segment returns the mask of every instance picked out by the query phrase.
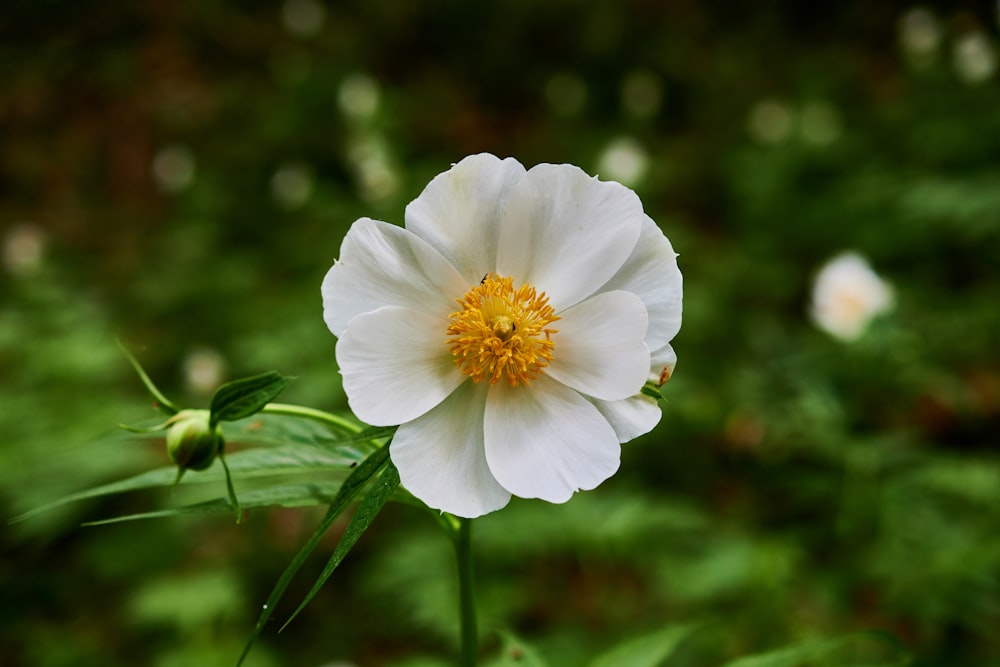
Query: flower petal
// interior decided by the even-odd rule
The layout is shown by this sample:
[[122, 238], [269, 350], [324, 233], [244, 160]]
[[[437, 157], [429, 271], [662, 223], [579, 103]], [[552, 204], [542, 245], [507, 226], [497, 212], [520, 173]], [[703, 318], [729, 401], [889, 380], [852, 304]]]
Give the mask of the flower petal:
[[489, 154], [480, 154], [467, 157], [431, 181], [419, 196], [408, 205], [405, 212], [405, 227], [427, 241], [446, 257], [466, 278], [466, 288], [479, 282], [484, 274], [495, 271], [497, 239], [500, 222], [512, 185], [526, 173], [524, 167], [511, 157], [503, 160]]
[[360, 314], [350, 321], [337, 343], [336, 354], [350, 408], [359, 419], [371, 425], [395, 425], [411, 421], [440, 403], [460, 385], [465, 378], [457, 369], [444, 342], [447, 321], [414, 309], [395, 306], [385, 306], [371, 312]]
[[383, 222], [362, 218], [353, 224], [344, 239], [339, 259], [325, 276], [322, 286], [324, 320], [333, 334], [340, 337], [352, 317], [387, 305], [411, 307], [433, 315], [445, 317], [456, 308], [454, 300], [468, 290], [468, 284], [448, 261], [424, 240], [402, 228]]
[[605, 401], [594, 399], [590, 400], [613, 427], [620, 443], [624, 443], [649, 432], [659, 423], [662, 413], [655, 399], [640, 394], [626, 399], [614, 401]]
[[660, 385], [664, 384], [670, 377], [673, 373], [677, 362], [677, 355], [669, 343], [651, 353], [649, 381], [655, 382]]
[[549, 376], [589, 396], [605, 400], [623, 399], [637, 394], [645, 382], [650, 369], [650, 353], [644, 341], [648, 323], [645, 306], [639, 297], [629, 292], [613, 291], [598, 294], [564, 311], [553, 326], [558, 327], [558, 333], [553, 335], [553, 360], [545, 370]]
[[527, 385], [512, 387], [503, 382], [492, 386], [486, 403], [485, 420], [485, 444], [486, 458], [493, 475], [504, 488], [519, 497], [538, 498], [557, 503], [565, 502], [579, 489], [592, 489], [616, 472], [620, 463], [620, 445], [614, 430], [593, 404], [575, 391], [544, 375]]
[[672, 245], [653, 220], [644, 215], [641, 234], [632, 253], [618, 272], [603, 286], [602, 291], [623, 290], [635, 293], [642, 299], [649, 313], [649, 329], [646, 336], [646, 343], [652, 351], [670, 341], [678, 332], [681, 326], [683, 281]]
[[497, 274], [513, 276], [516, 283], [528, 282], [548, 295], [557, 312], [578, 303], [595, 292], [619, 270], [632, 252], [639, 237], [644, 215], [641, 203], [635, 193], [618, 183], [598, 181], [574, 166], [542, 164], [534, 167], [512, 186], [501, 224], [496, 266]]
[[494, 478], [486, 462], [483, 425], [488, 384], [469, 382], [423, 416], [400, 426], [390, 445], [390, 455], [399, 472], [403, 486], [430, 507], [462, 517], [472, 518], [500, 509], [508, 503], [511, 496]]

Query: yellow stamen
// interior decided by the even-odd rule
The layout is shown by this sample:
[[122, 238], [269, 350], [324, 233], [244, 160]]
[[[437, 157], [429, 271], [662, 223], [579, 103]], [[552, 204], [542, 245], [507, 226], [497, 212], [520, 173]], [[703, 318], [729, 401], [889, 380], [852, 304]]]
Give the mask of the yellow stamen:
[[477, 383], [485, 379], [495, 385], [504, 376], [512, 387], [525, 384], [534, 379], [552, 361], [555, 344], [550, 337], [558, 331], [547, 327], [558, 319], [544, 292], [539, 294], [535, 288], [526, 283], [515, 290], [512, 278], [490, 274], [457, 301], [462, 309], [450, 315], [447, 344], [459, 369]]

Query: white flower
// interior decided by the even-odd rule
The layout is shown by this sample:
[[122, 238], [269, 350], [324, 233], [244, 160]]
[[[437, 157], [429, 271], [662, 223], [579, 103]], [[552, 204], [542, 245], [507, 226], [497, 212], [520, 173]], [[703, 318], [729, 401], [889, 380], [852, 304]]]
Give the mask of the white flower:
[[527, 171], [518, 161], [480, 154], [465, 159], [434, 179], [405, 210], [406, 229], [366, 218], [356, 221], [344, 239], [339, 258], [322, 284], [325, 322], [338, 339], [336, 354], [351, 409], [361, 420], [374, 425], [400, 425], [389, 450], [405, 487], [430, 507], [464, 517], [475, 517], [504, 507], [512, 495], [565, 503], [577, 489], [592, 489], [619, 469], [620, 444], [653, 429], [661, 415], [655, 401], [639, 394], [645, 383], [669, 376], [677, 359], [669, 343], [680, 328], [682, 280], [672, 247], [631, 190], [617, 183], [598, 181], [572, 165], [540, 164]]
[[859, 338], [864, 332], [873, 318], [891, 308], [893, 303], [892, 289], [871, 268], [864, 258], [853, 252], [846, 252], [833, 258], [822, 267], [815, 280], [810, 311], [812, 318], [819, 327], [838, 338], [849, 341]]

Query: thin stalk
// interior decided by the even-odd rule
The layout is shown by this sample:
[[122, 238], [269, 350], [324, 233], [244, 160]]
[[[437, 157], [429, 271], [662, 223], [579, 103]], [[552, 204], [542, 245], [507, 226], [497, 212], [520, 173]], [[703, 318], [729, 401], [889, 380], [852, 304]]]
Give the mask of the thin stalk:
[[475, 604], [474, 587], [471, 547], [471, 519], [459, 519], [459, 527], [454, 541], [458, 568], [460, 613], [461, 623], [461, 667], [475, 667], [477, 663], [478, 651], [478, 633]]
[[269, 403], [260, 412], [265, 413], [276, 414], [299, 417], [315, 420], [335, 427], [353, 434], [358, 434], [363, 428], [346, 419], [324, 411], [296, 405], [277, 403]]

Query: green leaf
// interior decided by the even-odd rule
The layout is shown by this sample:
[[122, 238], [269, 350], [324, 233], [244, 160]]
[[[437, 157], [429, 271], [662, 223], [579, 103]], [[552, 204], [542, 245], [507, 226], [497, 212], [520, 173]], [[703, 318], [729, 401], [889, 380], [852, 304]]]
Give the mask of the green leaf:
[[[828, 640], [814, 640], [756, 655], [742, 657], [728, 663], [723, 667], [841, 667], [845, 665], [865, 665], [869, 667], [902, 667], [910, 663], [910, 658], [894, 639], [879, 633], [856, 633]], [[868, 647], [859, 646], [861, 640], [874, 640], [882, 651], [887, 648], [893, 655], [889, 657], [874, 658], [869, 655], [874, 647], [871, 641], [866, 642]], [[857, 654], [866, 653], [863, 658], [858, 655], [852, 658], [847, 656], [849, 648], [853, 648]]]
[[488, 667], [547, 667], [548, 663], [542, 658], [536, 649], [526, 643], [518, 637], [508, 632], [501, 632], [502, 644], [499, 657], [495, 660], [488, 663]]
[[668, 628], [630, 640], [599, 656], [590, 663], [590, 667], [618, 667], [624, 665], [631, 667], [658, 667], [673, 654], [679, 644], [691, 634], [698, 626], [694, 624], [689, 624]]
[[[334, 499], [342, 484], [339, 480], [285, 484], [241, 493], [240, 505], [243, 510], [274, 506], [292, 508], [328, 504]], [[128, 515], [84, 523], [83, 526], [99, 526], [138, 520], [233, 511], [231, 501], [228, 495], [209, 500], [166, 509]]]
[[389, 442], [386, 445], [376, 450], [358, 466], [354, 470], [339, 489], [326, 514], [312, 536], [300, 550], [278, 580], [262, 609], [260, 616], [237, 663], [237, 667], [242, 664], [256, 640], [260, 635], [292, 579], [326, 532], [357, 494], [389, 461]]
[[281, 630], [288, 626], [312, 599], [367, 529], [400, 484], [399, 472], [391, 462], [387, 461], [384, 470], [367, 495], [363, 499], [329, 561], [312, 588], [297, 608], [283, 625]]
[[171, 416], [180, 410], [170, 402], [158, 389], [132, 354], [128, 350], [119, 339], [118, 344], [119, 348], [130, 363], [144, 385], [156, 402], [159, 410]]
[[293, 378], [286, 378], [273, 370], [259, 375], [233, 381], [225, 384], [218, 389], [212, 399], [210, 408], [213, 422], [239, 420], [259, 412], [264, 406], [278, 396], [291, 382]]
[[[239, 477], [246, 478], [310, 473], [325, 469], [343, 469], [357, 463], [353, 456], [341, 456], [337, 452], [298, 445], [287, 445], [282, 447], [249, 449], [231, 454], [227, 459], [230, 471]], [[175, 485], [177, 474], [176, 466], [169, 466], [145, 472], [129, 478], [71, 494], [14, 518], [13, 522], [21, 521], [43, 512], [68, 504], [87, 499], [152, 488], [169, 487]], [[179, 486], [223, 482], [226, 476], [220, 466], [214, 466], [208, 470], [186, 476]]]

